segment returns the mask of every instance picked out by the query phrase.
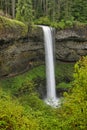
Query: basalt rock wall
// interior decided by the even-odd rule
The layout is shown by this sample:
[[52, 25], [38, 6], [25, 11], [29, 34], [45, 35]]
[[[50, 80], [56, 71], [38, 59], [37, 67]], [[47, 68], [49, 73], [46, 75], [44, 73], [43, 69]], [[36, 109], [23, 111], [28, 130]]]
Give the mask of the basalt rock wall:
[[28, 70], [31, 69], [31, 68], [44, 63], [44, 45], [42, 41], [43, 41], [42, 29], [38, 28], [39, 29], [33, 29], [35, 30], [31, 31], [29, 37], [25, 37], [25, 38], [23, 37], [20, 39], [15, 40], [11, 39], [8, 43], [8, 39], [7, 42], [5, 38], [5, 41], [0, 41], [0, 75], [1, 79], [3, 77], [7, 77], [14, 76], [18, 74], [23, 73]]
[[87, 28], [86, 26], [84, 27], [75, 27], [67, 29], [61, 30], [60, 31], [56, 30], [55, 36], [56, 42], [56, 46], [55, 44], [56, 48], [56, 58], [61, 60], [64, 61], [70, 61], [70, 62], [79, 60], [80, 57], [83, 56], [87, 55]]
[[[42, 29], [38, 27], [39, 28], [35, 28], [30, 32], [28, 37], [22, 37], [18, 39], [18, 38], [14, 40], [14, 38], [6, 41], [6, 37], [4, 41], [0, 36], [0, 78], [4, 77], [8, 77], [16, 75], [24, 72], [36, 66], [44, 63], [45, 59], [44, 44], [43, 33]], [[56, 28], [55, 35], [55, 43], [56, 59], [58, 60], [71, 62], [76, 61], [82, 56], [83, 56], [87, 55], [87, 27], [82, 27], [78, 28], [74, 27], [75, 28], [71, 28], [62, 30], [57, 30]], [[14, 33], [16, 33], [15, 31]]]

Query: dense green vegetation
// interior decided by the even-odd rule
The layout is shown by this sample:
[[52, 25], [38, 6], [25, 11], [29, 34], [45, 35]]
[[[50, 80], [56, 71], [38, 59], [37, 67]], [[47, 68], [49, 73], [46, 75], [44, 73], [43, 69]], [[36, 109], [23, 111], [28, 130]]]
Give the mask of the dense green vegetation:
[[[0, 86], [2, 86], [0, 90], [0, 129], [3, 130], [29, 130], [54, 130], [86, 130], [87, 128], [87, 122], [86, 118], [87, 110], [87, 84], [87, 78], [86, 80], [87, 74], [87, 57], [85, 58], [83, 58], [75, 65], [74, 80], [72, 83], [72, 88], [69, 93], [64, 93], [64, 98], [65, 99], [61, 100], [62, 105], [58, 108], [52, 108], [48, 106], [39, 98], [38, 93], [34, 91], [35, 84], [31, 81], [29, 79], [30, 77], [25, 77], [24, 82], [25, 83], [20, 85], [21, 90], [23, 90], [24, 86], [25, 88], [27, 87], [29, 88], [25, 91], [21, 91], [23, 92], [21, 94], [19, 90], [19, 96], [14, 94], [16, 91], [14, 90], [17, 90], [18, 84], [20, 84], [22, 80], [19, 79], [23, 78], [22, 75], [18, 77], [14, 77], [13, 80], [8, 79], [7, 81], [1, 82]], [[39, 71], [39, 77], [41, 72], [41, 71], [40, 71], [37, 68], [37, 72]], [[31, 77], [31, 79], [35, 77], [34, 76], [33, 74]], [[23, 76], [27, 75], [29, 76], [29, 73], [28, 73]], [[8, 82], [9, 82], [9, 80], [11, 84], [5, 83]], [[43, 65], [42, 67], [42, 71], [43, 71]], [[32, 73], [30, 71], [30, 76]], [[14, 93], [11, 93], [12, 90]], [[32, 70], [33, 72], [35, 71], [33, 70]], [[5, 86], [2, 85], [5, 84]], [[26, 78], [26, 82], [25, 80]]]
[[[4, 79], [0, 82], [2, 87], [7, 91], [11, 91], [12, 94], [18, 93], [19, 90], [22, 91], [21, 89], [23, 89], [24, 92], [24, 88], [26, 91], [26, 89], [30, 89], [29, 87], [27, 88], [26, 87], [30, 85], [31, 85], [31, 89], [32, 87], [35, 91], [35, 88], [33, 87], [39, 87], [40, 85], [40, 81], [41, 83], [41, 87], [43, 87], [43, 85], [45, 90], [45, 85], [44, 87], [46, 81], [45, 78], [46, 78], [45, 71], [45, 66], [43, 65], [36, 67], [31, 70], [30, 71], [18, 76], [5, 79], [4, 81]], [[57, 62], [56, 67], [56, 81], [58, 90], [60, 88], [64, 88], [64, 89], [70, 86], [69, 82], [70, 83], [73, 79], [72, 76], [73, 78], [73, 69], [74, 63], [65, 63], [64, 65], [64, 62]], [[27, 82], [31, 81], [30, 82], [30, 83]], [[32, 81], [32, 85], [31, 83]], [[27, 90], [29, 91], [31, 90]]]
[[[41, 87], [45, 89], [45, 69], [44, 65], [34, 68], [28, 72], [24, 74], [18, 76], [0, 80], [0, 130], [86, 130], [87, 128], [87, 57], [82, 57], [81, 60], [76, 63], [75, 66], [74, 75], [73, 73], [73, 64], [66, 64], [58, 62], [56, 66], [56, 80], [57, 84], [56, 86], [57, 90], [62, 89], [68, 89], [68, 92], [63, 93], [63, 98], [60, 98], [60, 106], [57, 108], [53, 108], [45, 104], [43, 100], [40, 98], [40, 94], [37, 87]], [[75, 25], [83, 27], [87, 24], [87, 0], [36, 0], [0, 0], [0, 16], [0, 29], [1, 33], [5, 29], [9, 30], [11, 27], [12, 33], [14, 29], [20, 30], [20, 32], [23, 36], [28, 31], [26, 24], [27, 24], [30, 30], [31, 25], [36, 24], [42, 24], [56, 27], [62, 29], [68, 27], [72, 27]], [[15, 20], [11, 20], [1, 16], [6, 16], [23, 22], [19, 22]], [[18, 29], [20, 26], [22, 30]], [[73, 75], [73, 79], [72, 76]]]
[[[26, 25], [22, 22], [21, 21], [13, 20], [12, 19], [8, 19], [9, 18], [3, 17], [3, 16], [0, 16], [0, 34], [3, 37], [3, 32], [8, 33], [8, 32], [12, 34], [13, 33], [14, 34], [15, 32], [17, 32], [17, 36], [16, 37], [19, 36], [19, 37], [24, 37], [27, 34], [28, 31], [28, 29], [27, 29], [27, 25]], [[16, 34], [15, 34], [16, 35]], [[15, 36], [14, 37], [15, 37]]]
[[73, 85], [73, 88], [69, 94], [65, 93], [65, 97], [62, 107], [59, 109], [62, 109], [57, 111], [61, 111], [61, 115], [63, 115], [59, 117], [62, 119], [63, 117], [63, 129], [70, 130], [86, 130], [87, 128], [87, 117], [86, 119], [87, 115], [87, 56], [86, 58], [82, 58], [75, 66], [74, 81], [72, 85]]
[[85, 0], [66, 0], [33, 0], [11, 0], [5, 1], [7, 0], [2, 0], [0, 2], [0, 6], [1, 12], [0, 14], [15, 18], [28, 24], [29, 25], [31, 25], [33, 23], [38, 24], [42, 24], [54, 26], [58, 28], [63, 28], [71, 26], [72, 27], [78, 20], [78, 22], [87, 23], [87, 13], [86, 15], [87, 9], [87, 1]]

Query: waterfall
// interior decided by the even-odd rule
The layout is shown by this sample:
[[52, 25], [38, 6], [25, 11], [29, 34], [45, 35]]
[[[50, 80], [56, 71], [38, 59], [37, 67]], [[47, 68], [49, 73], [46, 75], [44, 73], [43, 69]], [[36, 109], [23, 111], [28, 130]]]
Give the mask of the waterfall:
[[53, 51], [54, 53], [53, 48], [53, 40], [54, 42], [53, 38], [53, 34], [52, 31], [53, 33], [53, 28], [51, 27], [45, 26], [41, 26], [43, 30], [44, 34], [44, 38], [45, 52], [45, 58], [46, 62], [45, 60], [46, 64], [46, 81], [47, 79], [46, 83], [47, 91], [47, 96], [45, 100], [46, 103], [52, 106], [57, 106], [58, 105], [57, 102], [58, 104], [58, 99], [56, 97], [56, 92], [55, 85], [56, 87], [55, 83], [55, 79], [54, 64], [54, 58]]

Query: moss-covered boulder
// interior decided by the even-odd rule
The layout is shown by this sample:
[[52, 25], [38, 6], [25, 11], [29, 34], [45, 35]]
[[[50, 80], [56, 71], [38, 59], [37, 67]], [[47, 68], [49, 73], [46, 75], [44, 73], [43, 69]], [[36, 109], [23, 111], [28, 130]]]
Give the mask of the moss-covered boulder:
[[25, 37], [28, 31], [27, 25], [26, 25], [23, 23], [16, 20], [14, 20], [1, 16], [0, 17], [0, 40], [8, 41], [12, 39], [18, 39], [22, 37]]

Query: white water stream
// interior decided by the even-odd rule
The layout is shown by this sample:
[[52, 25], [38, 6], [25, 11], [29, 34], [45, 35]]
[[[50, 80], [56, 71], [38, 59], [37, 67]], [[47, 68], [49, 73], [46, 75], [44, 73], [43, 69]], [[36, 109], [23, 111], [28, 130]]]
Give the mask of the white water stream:
[[55, 85], [56, 87], [55, 82], [55, 75], [54, 66], [54, 62], [53, 47], [53, 38], [52, 34], [53, 28], [46, 26], [41, 26], [43, 30], [44, 34], [44, 39], [45, 49], [45, 53], [46, 67], [46, 81], [47, 79], [46, 83], [47, 81], [46, 87], [47, 85], [47, 96], [45, 100], [46, 103], [50, 105], [55, 107], [56, 106], [58, 105], [58, 100], [56, 96], [56, 92]]

